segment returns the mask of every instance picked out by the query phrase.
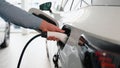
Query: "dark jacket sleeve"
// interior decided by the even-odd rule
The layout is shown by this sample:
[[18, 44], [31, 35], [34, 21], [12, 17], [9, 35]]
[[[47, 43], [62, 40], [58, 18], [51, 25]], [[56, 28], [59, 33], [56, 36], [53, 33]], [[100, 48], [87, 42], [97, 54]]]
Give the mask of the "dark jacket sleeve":
[[30, 14], [27, 12], [17, 7], [12, 5], [4, 0], [0, 0], [0, 16], [7, 21], [8, 21], [15, 24], [26, 28], [37, 29], [38, 30], [41, 23], [42, 19], [39, 18], [34, 16], [35, 15]]

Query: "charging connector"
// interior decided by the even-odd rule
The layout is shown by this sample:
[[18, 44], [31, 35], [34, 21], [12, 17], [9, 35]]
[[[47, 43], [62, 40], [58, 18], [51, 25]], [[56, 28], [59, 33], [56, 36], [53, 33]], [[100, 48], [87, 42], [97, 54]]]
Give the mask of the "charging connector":
[[59, 39], [59, 41], [60, 41], [65, 44], [66, 41], [68, 37], [65, 33], [55, 32], [47, 31], [49, 32], [43, 32], [41, 33], [41, 37], [48, 38], [46, 37], [53, 36]]
[[47, 32], [47, 36], [50, 37], [48, 36], [53, 36], [57, 38], [63, 43], [65, 44], [65, 43], [67, 39], [68, 38], [66, 34], [57, 32]]

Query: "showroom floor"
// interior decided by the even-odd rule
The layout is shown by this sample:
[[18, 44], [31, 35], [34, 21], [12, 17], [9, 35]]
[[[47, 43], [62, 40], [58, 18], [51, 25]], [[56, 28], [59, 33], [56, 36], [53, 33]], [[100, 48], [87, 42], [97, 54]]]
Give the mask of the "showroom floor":
[[[7, 48], [3, 49], [0, 49], [0, 68], [17, 68], [16, 65], [17, 67], [18, 60], [21, 53], [22, 49], [27, 41], [32, 37], [36, 34], [35, 33], [31, 33], [26, 35], [24, 35], [21, 33], [11, 33], [10, 38], [10, 44]], [[46, 43], [44, 38], [38, 37], [40, 38], [35, 39], [30, 45], [27, 49], [24, 56], [23, 60], [21, 64], [21, 68], [50, 68], [50, 64], [48, 59], [47, 56], [45, 43]]]

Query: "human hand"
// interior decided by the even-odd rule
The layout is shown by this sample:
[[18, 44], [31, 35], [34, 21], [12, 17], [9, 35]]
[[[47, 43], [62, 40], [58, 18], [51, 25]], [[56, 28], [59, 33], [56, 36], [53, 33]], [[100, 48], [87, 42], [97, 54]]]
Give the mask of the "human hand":
[[64, 30], [62, 30], [56, 26], [52, 24], [47, 22], [44, 20], [43, 20], [40, 26], [40, 29], [44, 32], [50, 31], [57, 32], [62, 32], [63, 34]]
[[50, 36], [46, 39], [49, 40], [58, 41], [61, 40], [53, 36]]
[[[58, 27], [52, 24], [47, 22], [44, 20], [43, 20], [40, 26], [40, 29], [44, 32], [51, 31], [55, 32], [59, 32], [63, 33], [65, 31], [58, 28]], [[59, 39], [53, 36], [50, 36], [46, 39], [51, 40], [53, 40], [56, 41], [54, 40], [58, 41]]]

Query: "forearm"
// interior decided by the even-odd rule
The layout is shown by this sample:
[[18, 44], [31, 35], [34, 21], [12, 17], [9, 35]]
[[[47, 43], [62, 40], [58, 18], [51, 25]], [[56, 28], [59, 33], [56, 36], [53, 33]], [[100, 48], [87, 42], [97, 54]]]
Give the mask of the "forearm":
[[4, 1], [0, 1], [0, 16], [3, 18], [7, 21], [9, 21], [17, 25], [27, 28], [35, 29], [39, 29], [41, 23], [39, 22], [43, 21], [39, 18], [34, 16], [35, 15], [30, 14], [25, 11], [14, 6]]

